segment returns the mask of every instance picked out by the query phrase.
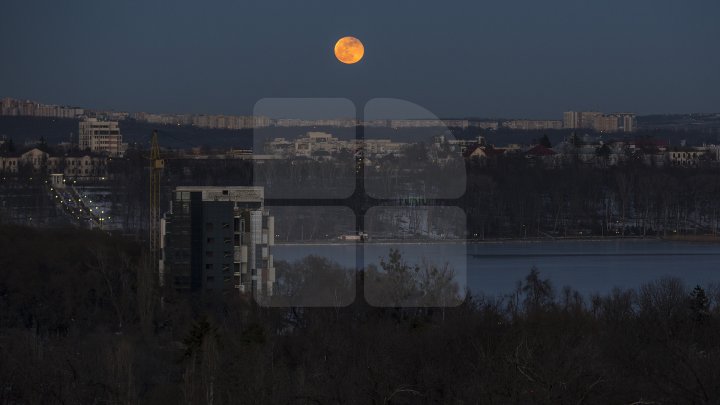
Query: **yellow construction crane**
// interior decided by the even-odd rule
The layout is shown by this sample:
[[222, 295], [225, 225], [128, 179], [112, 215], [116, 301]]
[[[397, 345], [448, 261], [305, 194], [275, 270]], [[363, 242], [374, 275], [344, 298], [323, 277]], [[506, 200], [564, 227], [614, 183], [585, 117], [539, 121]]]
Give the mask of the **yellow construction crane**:
[[150, 239], [149, 237], [150, 250], [151, 270], [157, 270], [159, 258], [160, 240], [160, 182], [161, 172], [164, 167], [164, 160], [160, 158], [160, 154], [157, 130], [154, 129], [151, 142], [150, 165]]

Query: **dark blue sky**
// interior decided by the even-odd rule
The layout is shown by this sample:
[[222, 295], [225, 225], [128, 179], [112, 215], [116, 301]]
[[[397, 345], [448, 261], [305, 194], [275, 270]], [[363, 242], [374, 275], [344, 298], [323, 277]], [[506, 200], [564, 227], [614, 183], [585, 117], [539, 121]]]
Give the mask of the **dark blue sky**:
[[[3, 0], [0, 10], [0, 95], [91, 107], [133, 111], [250, 114], [256, 101], [265, 97], [347, 97], [360, 106], [373, 97], [398, 97], [421, 105], [440, 116], [523, 117], [560, 118], [564, 109], [628, 110], [643, 113], [720, 111], [720, 2], [716, 0], [510, 0], [447, 2], [418, 0], [353, 1], [277, 0], [240, 1], [212, 0], [51, 0]], [[343, 35], [354, 35], [364, 42], [367, 54], [361, 63], [349, 66], [336, 61], [331, 51], [335, 41]]]

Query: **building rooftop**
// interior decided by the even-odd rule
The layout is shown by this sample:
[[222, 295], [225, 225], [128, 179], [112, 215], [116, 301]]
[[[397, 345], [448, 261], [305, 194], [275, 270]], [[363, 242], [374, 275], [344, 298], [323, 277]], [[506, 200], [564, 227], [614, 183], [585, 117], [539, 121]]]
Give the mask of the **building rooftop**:
[[260, 186], [180, 186], [175, 189], [176, 192], [202, 192], [202, 201], [230, 201], [253, 202], [258, 202], [262, 203], [264, 200], [264, 187]]
[[542, 145], [536, 145], [536, 146], [532, 148], [526, 152], [527, 155], [536, 156], [550, 156], [555, 155], [558, 153], [553, 150]]

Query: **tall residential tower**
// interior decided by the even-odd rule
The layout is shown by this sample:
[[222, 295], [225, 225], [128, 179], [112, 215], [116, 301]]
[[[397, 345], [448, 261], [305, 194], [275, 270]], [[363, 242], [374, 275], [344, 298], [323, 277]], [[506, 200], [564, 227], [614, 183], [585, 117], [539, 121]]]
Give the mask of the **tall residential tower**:
[[183, 291], [212, 291], [229, 292], [237, 289], [241, 293], [252, 293], [256, 298], [272, 296], [275, 277], [271, 248], [274, 244], [274, 218], [263, 208], [264, 192], [262, 187], [199, 187], [176, 187], [171, 199], [171, 210], [161, 221], [161, 241], [162, 257], [159, 265], [161, 282]]

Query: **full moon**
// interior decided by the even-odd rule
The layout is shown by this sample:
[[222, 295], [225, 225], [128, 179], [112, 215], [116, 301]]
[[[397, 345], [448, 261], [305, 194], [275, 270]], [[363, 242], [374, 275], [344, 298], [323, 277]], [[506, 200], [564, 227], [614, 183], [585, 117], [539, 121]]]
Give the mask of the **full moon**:
[[334, 48], [334, 52], [337, 59], [341, 62], [347, 64], [354, 64], [361, 60], [364, 54], [364, 47], [361, 41], [354, 37], [347, 36], [338, 40]]

